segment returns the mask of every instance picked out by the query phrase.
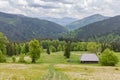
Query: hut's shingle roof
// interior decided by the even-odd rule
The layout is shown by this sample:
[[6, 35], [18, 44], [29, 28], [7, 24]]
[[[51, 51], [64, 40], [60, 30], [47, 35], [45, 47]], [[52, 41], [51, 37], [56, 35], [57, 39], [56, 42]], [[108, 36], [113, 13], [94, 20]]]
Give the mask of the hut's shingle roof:
[[99, 60], [96, 54], [82, 54], [80, 58], [80, 61], [99, 61]]

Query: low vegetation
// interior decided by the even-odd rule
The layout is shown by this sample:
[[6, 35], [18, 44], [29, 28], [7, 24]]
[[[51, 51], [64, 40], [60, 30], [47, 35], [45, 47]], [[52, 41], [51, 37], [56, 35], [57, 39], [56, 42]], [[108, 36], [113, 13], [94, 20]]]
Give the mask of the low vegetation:
[[6, 57], [2, 52], [1, 50], [0, 52], [0, 62], [6, 62]]

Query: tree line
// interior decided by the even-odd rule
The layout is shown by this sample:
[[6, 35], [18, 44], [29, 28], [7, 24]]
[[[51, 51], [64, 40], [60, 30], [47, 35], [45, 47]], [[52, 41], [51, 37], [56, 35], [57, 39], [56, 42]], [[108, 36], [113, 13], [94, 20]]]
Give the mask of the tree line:
[[95, 54], [101, 53], [107, 48], [108, 48], [115, 51], [120, 51], [120, 47], [119, 49], [120, 43], [119, 45], [118, 41], [114, 41], [110, 43], [106, 42], [102, 43], [104, 42], [93, 41], [95, 42], [89, 41], [91, 42], [81, 42], [73, 41], [75, 42], [68, 40], [61, 41], [57, 40], [44, 40], [40, 41], [35, 39], [28, 42], [19, 43], [17, 42], [9, 42], [7, 38], [1, 33], [0, 34], [0, 62], [4, 62], [6, 61], [5, 57], [8, 56], [14, 56], [12, 57], [13, 61], [15, 61], [15, 57], [13, 57], [17, 55], [21, 57], [19, 57], [19, 62], [24, 62], [24, 57], [25, 55], [29, 55], [31, 57], [32, 61], [32, 63], [35, 63], [37, 59], [41, 58], [40, 57], [40, 55], [42, 52], [46, 52], [49, 56], [51, 52], [53, 52], [64, 51], [64, 55], [66, 58], [70, 58], [70, 51], [88, 51], [92, 53], [97, 53]]

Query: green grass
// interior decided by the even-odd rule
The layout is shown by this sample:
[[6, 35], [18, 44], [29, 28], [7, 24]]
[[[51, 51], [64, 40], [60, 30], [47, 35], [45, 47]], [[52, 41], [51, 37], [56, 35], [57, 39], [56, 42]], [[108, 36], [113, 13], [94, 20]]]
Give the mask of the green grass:
[[[49, 56], [48, 54], [44, 52], [45, 53], [41, 53], [41, 55], [40, 59], [37, 60], [37, 64], [46, 63], [52, 64], [50, 63], [57, 64], [76, 64], [90, 66], [100, 66], [100, 64], [81, 64], [79, 59], [81, 54], [86, 53], [86, 52], [75, 51], [71, 52], [71, 55], [70, 60], [72, 61], [68, 62], [67, 63], [67, 59], [63, 56], [64, 52], [60, 51], [62, 52], [57, 52], [51, 53]], [[119, 63], [115, 66], [120, 66], [120, 53], [118, 52], [115, 53], [119, 59]], [[26, 63], [31, 63], [31, 59], [27, 56], [25, 58]], [[8, 63], [12, 63], [13, 62], [11, 57], [8, 57], [7, 60]], [[17, 55], [16, 59], [17, 57], [16, 62], [18, 62], [18, 56]]]
[[78, 51], [74, 52], [71, 52], [71, 58], [70, 56], [71, 62], [67, 62], [67, 59], [63, 56], [64, 54], [64, 52], [60, 51], [62, 52], [58, 52], [52, 53], [49, 55], [45, 53], [43, 53], [41, 54], [41, 58], [36, 62], [41, 63], [50, 63], [61, 64], [59, 63], [66, 64], [79, 64], [80, 63], [79, 58], [82, 53], [85, 53], [83, 52]]
[[[37, 60], [38, 65], [40, 62], [40, 64], [43, 63], [48, 63], [61, 64], [59, 63], [66, 64], [79, 64], [80, 63], [79, 59], [80, 55], [84, 52], [71, 52], [71, 57], [70, 58], [71, 62], [67, 62], [67, 59], [63, 56], [64, 52], [60, 51], [62, 52], [56, 52], [52, 53], [49, 55], [46, 53], [41, 53], [40, 59]], [[31, 58], [30, 60], [28, 56], [25, 57], [26, 61], [25, 59], [26, 63], [30, 63], [31, 62]], [[7, 60], [8, 63], [12, 63], [13, 61], [12, 62], [12, 57], [8, 57]], [[20, 57], [16, 56], [16, 62], [18, 62], [18, 58]], [[27, 59], [26, 60], [26, 58], [27, 58]]]
[[67, 63], [67, 59], [63, 56], [64, 52], [60, 51], [62, 52], [58, 52], [52, 53], [49, 55], [45, 53], [43, 53], [41, 54], [41, 58], [36, 62], [39, 63], [47, 63], [60, 64], [76, 64], [81, 65], [85, 65], [89, 66], [87, 65], [92, 66], [99, 66], [99, 64], [81, 64], [80, 61], [80, 55], [84, 53], [87, 53], [85, 52], [75, 51], [71, 52], [71, 55], [70, 60], [72, 61], [68, 62]]

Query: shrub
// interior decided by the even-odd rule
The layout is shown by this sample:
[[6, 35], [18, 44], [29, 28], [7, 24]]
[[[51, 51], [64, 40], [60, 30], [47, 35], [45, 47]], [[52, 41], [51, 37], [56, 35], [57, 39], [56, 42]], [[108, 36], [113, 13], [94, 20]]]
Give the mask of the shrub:
[[24, 58], [24, 54], [20, 54], [19, 61], [18, 62], [24, 63], [25, 62]]
[[62, 50], [62, 45], [58, 45], [57, 49], [58, 51], [62, 51], [63, 49]]
[[12, 61], [15, 62], [16, 62], [16, 57], [14, 56], [12, 56]]
[[6, 62], [6, 57], [2, 52], [1, 50], [0, 52], [0, 62]]
[[54, 46], [50, 46], [50, 51], [52, 52], [56, 52], [56, 48]]
[[100, 64], [104, 66], [114, 66], [118, 63], [118, 59], [116, 55], [115, 56], [114, 52], [109, 49], [105, 49], [101, 55], [100, 56]]
[[119, 68], [115, 68], [115, 70], [119, 70]]

